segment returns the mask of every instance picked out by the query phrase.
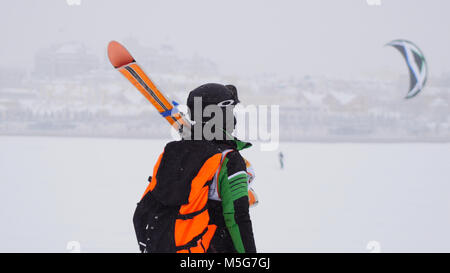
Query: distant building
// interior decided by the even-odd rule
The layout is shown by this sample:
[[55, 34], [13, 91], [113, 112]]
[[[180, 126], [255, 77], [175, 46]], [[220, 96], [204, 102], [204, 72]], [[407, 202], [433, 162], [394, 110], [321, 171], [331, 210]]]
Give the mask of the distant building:
[[83, 44], [75, 42], [53, 45], [48, 48], [41, 49], [35, 54], [34, 75], [39, 77], [50, 78], [66, 78], [84, 74], [98, 67], [99, 64], [96, 56], [88, 52], [87, 48]]
[[163, 44], [156, 47], [152, 47], [141, 44], [138, 40], [131, 37], [124, 39], [124, 44], [134, 55], [133, 55], [138, 61], [147, 71], [149, 73], [168, 74], [197, 75], [208, 76], [217, 74], [218, 69], [215, 63], [208, 59], [202, 56], [197, 54], [193, 56], [179, 56], [175, 48], [168, 44]]
[[19, 68], [4, 67], [0, 67], [0, 85], [2, 88], [7, 87], [19, 87], [26, 76], [26, 74], [25, 70], [17, 69]]

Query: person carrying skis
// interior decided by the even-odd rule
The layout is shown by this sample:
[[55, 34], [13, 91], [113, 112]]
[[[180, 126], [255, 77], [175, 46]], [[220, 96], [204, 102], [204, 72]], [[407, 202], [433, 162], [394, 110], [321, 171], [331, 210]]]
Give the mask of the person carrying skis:
[[252, 145], [249, 143], [243, 142], [230, 135], [235, 128], [236, 120], [233, 114], [234, 106], [239, 102], [236, 87], [209, 82], [191, 91], [187, 100], [187, 104], [193, 125], [190, 138], [171, 142], [166, 145], [155, 166], [151, 180], [143, 196], [136, 209], [133, 220], [140, 249], [143, 252], [168, 252], [189, 253], [193, 252], [246, 253], [256, 252], [251, 219], [249, 213], [249, 176], [247, 172], [246, 163], [239, 151]]

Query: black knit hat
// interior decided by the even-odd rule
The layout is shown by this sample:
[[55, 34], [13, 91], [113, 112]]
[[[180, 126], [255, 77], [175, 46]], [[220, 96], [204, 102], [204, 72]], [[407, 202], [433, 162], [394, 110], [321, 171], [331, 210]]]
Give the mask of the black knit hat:
[[199, 96], [202, 100], [202, 111], [206, 106], [211, 105], [217, 105], [223, 107], [231, 105], [235, 105], [239, 102], [237, 94], [237, 90], [235, 86], [231, 85], [225, 85], [214, 83], [208, 83], [198, 87], [190, 92], [187, 101], [187, 105], [191, 113], [195, 112], [194, 111], [194, 98]]

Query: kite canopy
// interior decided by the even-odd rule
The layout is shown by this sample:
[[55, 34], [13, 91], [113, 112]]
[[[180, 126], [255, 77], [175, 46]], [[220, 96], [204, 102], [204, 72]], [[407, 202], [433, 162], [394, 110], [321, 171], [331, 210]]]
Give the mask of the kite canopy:
[[413, 97], [417, 95], [424, 87], [427, 81], [428, 69], [426, 61], [424, 56], [422, 52], [416, 45], [409, 41], [405, 40], [393, 40], [386, 45], [396, 48], [403, 56], [408, 66], [410, 77], [410, 87], [408, 92], [405, 98], [408, 99]]

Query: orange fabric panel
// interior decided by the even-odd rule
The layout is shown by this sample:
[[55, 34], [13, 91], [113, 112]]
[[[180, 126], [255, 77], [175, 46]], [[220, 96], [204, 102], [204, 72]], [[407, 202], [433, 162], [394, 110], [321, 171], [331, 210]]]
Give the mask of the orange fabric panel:
[[177, 253], [189, 253], [189, 250], [187, 249], [184, 249], [177, 251]]
[[193, 203], [201, 191], [207, 181], [211, 180], [216, 172], [220, 165], [222, 154], [218, 153], [209, 158], [203, 165], [197, 175], [193, 180], [191, 184], [191, 191], [189, 197], [189, 203]]
[[250, 188], [248, 191], [249, 207], [250, 205], [250, 207], [258, 204], [258, 199], [256, 195], [256, 194], [253, 189]]
[[195, 247], [191, 247], [190, 249], [191, 253], [204, 253], [208, 250], [210, 242], [216, 230], [217, 226], [213, 225], [208, 225], [208, 230], [202, 238], [197, 241], [197, 245]]
[[180, 214], [188, 214], [193, 213], [199, 211], [205, 207], [207, 203], [208, 199], [208, 195], [209, 187], [203, 187], [200, 192], [198, 196], [198, 198], [187, 204], [181, 206], [180, 210], [179, 211]]
[[211, 241], [214, 235], [217, 228], [217, 226], [215, 225], [208, 225], [208, 230], [204, 236], [202, 238], [203, 245], [207, 251], [207, 248], [208, 250]]
[[209, 221], [209, 214], [207, 210], [191, 219], [185, 220], [181, 219], [177, 219], [175, 223], [175, 242], [176, 246], [182, 246], [188, 243], [196, 236], [202, 233], [208, 225]]
[[150, 191], [152, 191], [155, 187], [157, 183], [156, 175], [159, 168], [160, 163], [164, 153], [165, 152], [161, 153], [153, 169], [153, 172], [151, 181], [148, 185], [141, 199]]
[[244, 158], [245, 163], [247, 168], [251, 167], [250, 166], [250, 162]]
[[193, 247], [190, 248], [191, 253], [205, 253], [207, 249], [206, 247], [202, 247], [201, 242], [202, 240], [201, 239], [197, 241], [197, 245]]
[[191, 253], [205, 253], [206, 247], [204, 251], [203, 247], [200, 245], [201, 239], [196, 243], [198, 243], [197, 246], [193, 247], [190, 248]]
[[[179, 211], [180, 214], [190, 214], [199, 211], [207, 205], [209, 187], [205, 187], [206, 182], [212, 179], [220, 164], [222, 155], [219, 153], [210, 157], [203, 165], [196, 176], [191, 183], [191, 189], [188, 200], [188, 204], [182, 205]], [[208, 225], [209, 221], [209, 212], [206, 210], [190, 219], [185, 220], [181, 219], [177, 219], [175, 225], [175, 242], [176, 246], [181, 246], [187, 244], [195, 237], [202, 233]]]

